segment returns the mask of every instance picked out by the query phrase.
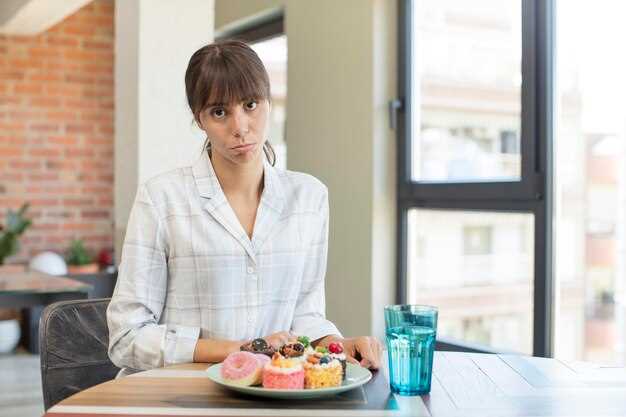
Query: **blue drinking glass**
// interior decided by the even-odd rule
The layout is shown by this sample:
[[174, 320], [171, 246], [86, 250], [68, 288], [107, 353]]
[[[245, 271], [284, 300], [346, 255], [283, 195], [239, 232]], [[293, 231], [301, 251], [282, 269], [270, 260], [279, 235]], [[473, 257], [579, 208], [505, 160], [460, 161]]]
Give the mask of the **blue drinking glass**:
[[402, 395], [422, 395], [430, 392], [432, 376], [432, 368], [435, 344], [438, 312], [436, 307], [420, 305], [391, 305], [385, 307], [386, 340], [388, 355], [390, 386], [392, 392]]

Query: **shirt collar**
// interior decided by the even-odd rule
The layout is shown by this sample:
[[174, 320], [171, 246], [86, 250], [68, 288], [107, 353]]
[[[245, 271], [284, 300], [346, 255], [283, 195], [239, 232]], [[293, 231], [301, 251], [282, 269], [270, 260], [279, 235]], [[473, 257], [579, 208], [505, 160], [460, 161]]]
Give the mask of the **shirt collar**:
[[[206, 152], [201, 155], [192, 166], [192, 170], [200, 196], [206, 198], [214, 198], [219, 194], [223, 194], [223, 191], [216, 175], [211, 161]], [[280, 174], [277, 169], [270, 164], [265, 157], [263, 157], [264, 175], [264, 189], [262, 195], [262, 201], [274, 208], [280, 211], [284, 203], [285, 196]]]

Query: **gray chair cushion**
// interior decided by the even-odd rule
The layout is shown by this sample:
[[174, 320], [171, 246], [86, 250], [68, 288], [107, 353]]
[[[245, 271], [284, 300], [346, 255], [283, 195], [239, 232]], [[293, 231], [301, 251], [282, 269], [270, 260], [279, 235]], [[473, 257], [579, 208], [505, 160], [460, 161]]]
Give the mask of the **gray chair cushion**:
[[41, 317], [39, 333], [42, 385], [45, 410], [73, 394], [95, 385], [115, 378], [119, 369], [113, 365], [108, 356], [108, 330], [106, 320], [106, 311], [110, 298], [89, 300], [65, 301], [52, 304], [46, 307]]

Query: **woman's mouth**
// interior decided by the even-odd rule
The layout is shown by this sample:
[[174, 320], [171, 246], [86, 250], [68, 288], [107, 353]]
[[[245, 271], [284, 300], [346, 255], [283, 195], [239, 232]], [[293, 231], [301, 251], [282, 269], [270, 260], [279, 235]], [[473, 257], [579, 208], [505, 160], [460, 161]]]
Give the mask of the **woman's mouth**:
[[251, 149], [254, 147], [255, 143], [246, 143], [248, 144], [244, 144], [238, 145], [232, 148], [233, 150], [240, 151], [246, 151]]

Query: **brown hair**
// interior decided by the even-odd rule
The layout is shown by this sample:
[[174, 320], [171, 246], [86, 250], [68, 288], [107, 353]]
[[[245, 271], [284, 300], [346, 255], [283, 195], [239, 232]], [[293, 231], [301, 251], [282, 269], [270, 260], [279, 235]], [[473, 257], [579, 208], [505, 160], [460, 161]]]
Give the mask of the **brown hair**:
[[[190, 59], [185, 75], [185, 81], [187, 100], [195, 121], [199, 124], [200, 113], [208, 107], [210, 103], [229, 103], [238, 102], [250, 99], [271, 101], [270, 86], [268, 74], [262, 62], [256, 53], [246, 43], [235, 40], [223, 40], [204, 46], [195, 52]], [[273, 167], [276, 160], [276, 153], [270, 144], [266, 139], [263, 150], [268, 160]], [[211, 145], [208, 137], [203, 147], [211, 156]]]

